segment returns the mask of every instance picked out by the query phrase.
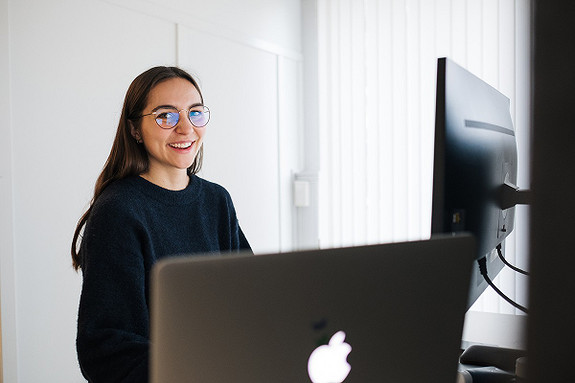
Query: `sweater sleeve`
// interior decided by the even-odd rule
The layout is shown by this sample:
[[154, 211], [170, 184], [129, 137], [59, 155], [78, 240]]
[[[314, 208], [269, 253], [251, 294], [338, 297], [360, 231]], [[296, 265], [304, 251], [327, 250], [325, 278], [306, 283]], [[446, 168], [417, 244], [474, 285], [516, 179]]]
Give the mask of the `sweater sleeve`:
[[[230, 244], [229, 251], [242, 251], [248, 253], [253, 252], [249, 243], [245, 235], [240, 226], [236, 211], [230, 195], [226, 190], [222, 188], [226, 201], [227, 209], [227, 213], [229, 217], [230, 239]], [[220, 229], [221, 233], [225, 230]]]
[[251, 247], [248, 241], [241, 228], [238, 224], [239, 238], [239, 249], [242, 250], [250, 252], [252, 251]]
[[83, 237], [81, 250], [83, 259], [83, 284], [78, 319], [77, 351], [82, 373], [91, 382], [136, 382], [143, 383], [148, 381], [149, 315], [146, 283], [149, 266], [142, 251], [142, 245], [145, 235], [133, 213], [123, 205], [103, 203], [93, 209]]

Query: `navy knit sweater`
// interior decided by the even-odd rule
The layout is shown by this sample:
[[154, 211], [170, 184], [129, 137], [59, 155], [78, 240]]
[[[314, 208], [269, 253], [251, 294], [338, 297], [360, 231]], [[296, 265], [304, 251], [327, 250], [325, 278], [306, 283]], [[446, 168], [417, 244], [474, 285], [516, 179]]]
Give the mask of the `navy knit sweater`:
[[152, 265], [161, 258], [174, 255], [199, 253], [236, 251], [250, 247], [239, 226], [231, 198], [224, 188], [192, 175], [188, 187], [180, 191], [170, 191], [155, 185], [140, 177], [133, 177], [117, 181], [108, 186], [96, 201], [85, 228], [80, 250], [82, 258], [83, 283], [78, 316], [77, 350], [82, 374], [91, 382], [133, 382], [144, 383], [148, 381], [149, 313], [149, 278]]

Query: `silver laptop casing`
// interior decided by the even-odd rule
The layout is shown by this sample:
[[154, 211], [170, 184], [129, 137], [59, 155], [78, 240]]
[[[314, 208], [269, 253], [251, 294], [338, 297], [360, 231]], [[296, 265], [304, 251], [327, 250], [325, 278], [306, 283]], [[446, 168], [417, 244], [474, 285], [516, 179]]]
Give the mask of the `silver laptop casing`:
[[338, 331], [343, 330], [352, 349], [347, 359], [352, 369], [344, 383], [394, 382], [455, 382], [475, 244], [471, 236], [459, 235], [422, 241], [266, 255], [244, 255], [177, 257], [159, 261], [153, 269], [151, 299], [151, 382], [249, 383], [310, 382], [307, 370], [308, 359], [313, 350]]

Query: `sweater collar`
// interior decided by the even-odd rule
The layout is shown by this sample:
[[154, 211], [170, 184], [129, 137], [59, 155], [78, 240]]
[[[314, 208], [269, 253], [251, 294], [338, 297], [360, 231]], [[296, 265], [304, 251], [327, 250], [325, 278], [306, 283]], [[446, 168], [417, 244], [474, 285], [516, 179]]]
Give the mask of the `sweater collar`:
[[168, 204], [178, 204], [195, 200], [202, 191], [202, 184], [200, 178], [195, 175], [191, 175], [190, 180], [187, 187], [184, 189], [176, 191], [165, 189], [139, 176], [130, 177], [129, 181], [135, 185], [137, 189], [146, 195], [159, 201], [160, 202]]

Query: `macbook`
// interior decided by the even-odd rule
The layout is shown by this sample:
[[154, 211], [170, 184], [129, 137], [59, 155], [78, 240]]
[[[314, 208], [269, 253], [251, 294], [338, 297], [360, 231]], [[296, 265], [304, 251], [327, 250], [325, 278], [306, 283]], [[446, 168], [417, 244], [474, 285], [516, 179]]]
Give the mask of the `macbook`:
[[360, 383], [379, 382], [401, 383], [426, 382], [455, 382], [474, 251], [474, 239], [467, 234], [421, 241], [262, 255], [238, 255], [178, 257], [161, 260], [153, 268], [151, 306], [151, 382], [251, 383], [264, 382]]

